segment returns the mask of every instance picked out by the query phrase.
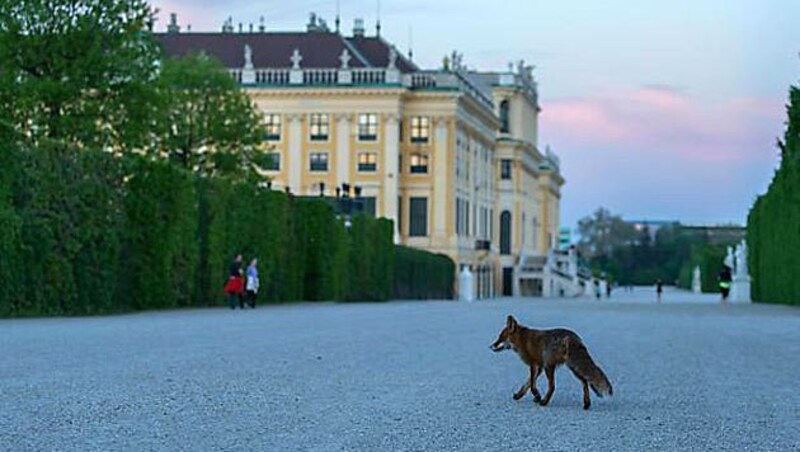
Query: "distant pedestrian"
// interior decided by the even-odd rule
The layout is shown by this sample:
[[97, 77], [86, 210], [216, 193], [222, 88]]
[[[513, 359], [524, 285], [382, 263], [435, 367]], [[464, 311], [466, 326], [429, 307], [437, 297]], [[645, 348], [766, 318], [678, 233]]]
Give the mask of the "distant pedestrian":
[[599, 280], [598, 279], [594, 279], [594, 287], [595, 295], [598, 300], [601, 298], [601, 293]]
[[722, 303], [727, 305], [728, 296], [729, 296], [732, 279], [732, 274], [730, 266], [725, 265], [718, 275], [718, 281], [722, 298]]
[[607, 282], [606, 287], [606, 297], [609, 298], [610, 298], [612, 290], [612, 284], [609, 282]]
[[246, 291], [248, 304], [252, 308], [256, 308], [256, 299], [260, 284], [257, 266], [257, 259], [253, 258], [246, 270]]
[[662, 299], [663, 285], [662, 281], [658, 278], [656, 285], [657, 297], [657, 301], [660, 303]]
[[241, 254], [237, 254], [234, 258], [229, 268], [229, 276], [224, 288], [225, 292], [228, 296], [229, 307], [234, 310], [237, 298], [238, 300], [240, 308], [244, 308], [243, 300], [244, 282], [242, 266], [242, 262], [243, 258]]

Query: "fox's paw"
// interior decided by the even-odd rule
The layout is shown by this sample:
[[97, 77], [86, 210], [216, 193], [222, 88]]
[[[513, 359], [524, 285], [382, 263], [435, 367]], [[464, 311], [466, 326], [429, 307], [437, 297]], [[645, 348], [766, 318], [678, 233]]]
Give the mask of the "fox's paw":
[[515, 400], [516, 401], [521, 399], [526, 394], [518, 392], [513, 394], [513, 400]]
[[585, 410], [589, 410], [591, 405], [591, 403], [589, 402], [585, 402], [583, 406], [584, 411]]
[[534, 400], [535, 403], [540, 404], [541, 404], [542, 400], [541, 396], [537, 395], [535, 395], [533, 400]]

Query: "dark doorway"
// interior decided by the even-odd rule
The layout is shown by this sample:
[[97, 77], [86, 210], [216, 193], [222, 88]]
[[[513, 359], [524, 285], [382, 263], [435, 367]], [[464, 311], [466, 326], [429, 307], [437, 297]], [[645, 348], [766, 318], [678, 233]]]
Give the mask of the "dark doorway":
[[513, 267], [503, 267], [502, 284], [502, 296], [513, 296]]

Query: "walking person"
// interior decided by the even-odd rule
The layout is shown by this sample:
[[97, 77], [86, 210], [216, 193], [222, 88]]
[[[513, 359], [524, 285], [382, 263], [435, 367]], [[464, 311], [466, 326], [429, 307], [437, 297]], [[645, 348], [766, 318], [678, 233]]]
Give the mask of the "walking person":
[[257, 259], [253, 257], [246, 271], [246, 293], [249, 306], [254, 309], [256, 306], [256, 299], [260, 284], [257, 266]]
[[242, 262], [243, 258], [241, 254], [237, 254], [234, 258], [229, 268], [229, 275], [224, 290], [227, 295], [230, 308], [235, 309], [236, 300], [238, 299], [240, 308], [244, 308], [243, 300], [244, 282], [242, 266]]
[[662, 281], [658, 278], [656, 285], [657, 295], [657, 299], [658, 303], [660, 303], [662, 299], [663, 285]]
[[722, 304], [726, 306], [730, 290], [732, 279], [732, 274], [730, 266], [725, 265], [718, 275], [718, 282], [722, 298]]

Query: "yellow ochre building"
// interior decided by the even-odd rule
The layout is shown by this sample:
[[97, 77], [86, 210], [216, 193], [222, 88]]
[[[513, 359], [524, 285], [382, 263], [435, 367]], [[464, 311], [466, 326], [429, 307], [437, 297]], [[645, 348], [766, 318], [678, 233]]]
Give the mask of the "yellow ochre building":
[[545, 256], [558, 244], [560, 189], [564, 182], [555, 153], [538, 149], [538, 94], [531, 67], [521, 63], [502, 72], [478, 72], [465, 68], [458, 53], [444, 59], [441, 69], [422, 69], [378, 35], [367, 36], [362, 20], [356, 19], [351, 36], [331, 29], [313, 14], [304, 32], [272, 32], [262, 25], [256, 30], [235, 32], [229, 20], [218, 33], [181, 32], [174, 14], [167, 33], [157, 35], [167, 57], [201, 51], [222, 61], [263, 113], [271, 165], [266, 171], [274, 186], [302, 195], [319, 194], [321, 182], [330, 191], [345, 184], [361, 187], [367, 211], [396, 222], [395, 242], [451, 256], [460, 271], [468, 269], [473, 273], [473, 292], [479, 299], [502, 295], [541, 295], [544, 283], [517, 279], [516, 272], [528, 257]]

